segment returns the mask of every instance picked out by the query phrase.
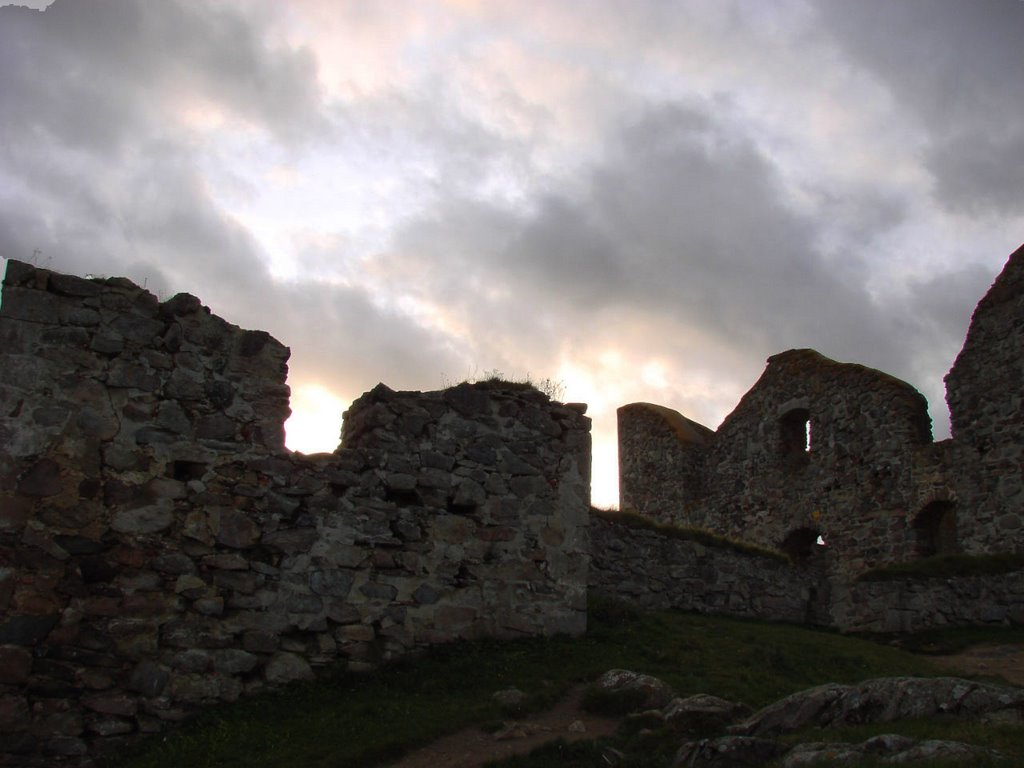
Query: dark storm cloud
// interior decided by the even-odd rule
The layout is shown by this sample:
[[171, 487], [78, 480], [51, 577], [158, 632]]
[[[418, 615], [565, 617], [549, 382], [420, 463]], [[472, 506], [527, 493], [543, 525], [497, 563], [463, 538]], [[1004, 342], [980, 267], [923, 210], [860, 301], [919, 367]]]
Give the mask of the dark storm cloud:
[[158, 3], [141, 3], [130, 0], [57, 1], [43, 13], [19, 7], [0, 7], [0, 118], [5, 132], [21, 146], [47, 137], [65, 146], [114, 154], [133, 142], [140, 130], [155, 130], [191, 99], [206, 99], [282, 136], [302, 135], [318, 125], [318, 98], [314, 58], [307, 52], [268, 48], [257, 25], [240, 14], [202, 4], [164, 0]]
[[930, 139], [925, 160], [936, 181], [936, 194], [945, 205], [961, 211], [1024, 214], [1024, 120], [1020, 119], [1024, 96], [1024, 4], [1018, 0], [917, 0], [850, 2], [846, 0], [818, 0], [824, 26], [854, 60], [869, 69], [889, 89], [899, 109], [910, 109]]
[[[711, 105], [675, 106], [654, 109], [642, 120], [622, 130], [610, 144], [605, 161], [590, 173], [584, 192], [546, 195], [526, 214], [460, 201], [409, 227], [398, 241], [398, 262], [429, 283], [429, 292], [451, 296], [469, 314], [528, 324], [549, 313], [561, 325], [569, 326], [606, 308], [629, 308], [673, 326], [694, 328], [755, 355], [777, 351], [771, 344], [816, 345], [839, 355], [870, 351], [881, 363], [899, 360], [900, 353], [880, 354], [874, 339], [884, 334], [884, 323], [864, 287], [864, 266], [854, 255], [826, 261], [816, 249], [814, 222], [789, 207], [776, 170], [746, 137], [716, 119]], [[459, 290], [469, 282], [508, 289], [493, 300], [483, 292]], [[503, 309], [503, 303], [529, 301], [533, 320]]]
[[[604, 162], [591, 170], [579, 193], [565, 191], [536, 199], [528, 212], [467, 201], [452, 201], [406, 228], [398, 239], [393, 265], [396, 277], [404, 273], [427, 295], [442, 296], [467, 317], [487, 318], [487, 333], [497, 340], [513, 334], [532, 337], [538, 353], [555, 357], [561, 341], [614, 336], [615, 331], [602, 326], [630, 316], [648, 329], [638, 340], [646, 354], [680, 360], [688, 346], [676, 338], [698, 335], [705, 340], [706, 360], [725, 377], [737, 371], [736, 358], [751, 362], [745, 375], [755, 376], [766, 356], [793, 347], [812, 347], [835, 359], [863, 363], [889, 372], [920, 386], [932, 402], [939, 433], [944, 431], [942, 376], [961, 346], [971, 309], [992, 279], [982, 267], [972, 266], [909, 284], [901, 296], [876, 297], [869, 289], [871, 273], [862, 255], [885, 230], [906, 220], [903, 205], [870, 187], [823, 199], [813, 215], [792, 207], [777, 169], [740, 127], [723, 118], [710, 102], [656, 108], [609, 140]], [[865, 228], [862, 242], [825, 257], [819, 245], [823, 214], [846, 217]], [[477, 339], [483, 356], [501, 354], [482, 332]]]
[[453, 349], [444, 336], [425, 329], [400, 312], [384, 310], [374, 304], [371, 296], [359, 288], [306, 283], [280, 287], [273, 292], [263, 323], [272, 325], [275, 335], [293, 347], [292, 365], [300, 367], [307, 379], [319, 380], [341, 388], [353, 396], [373, 387], [379, 380], [396, 389], [441, 389], [444, 376], [454, 376], [464, 364], [458, 350]]

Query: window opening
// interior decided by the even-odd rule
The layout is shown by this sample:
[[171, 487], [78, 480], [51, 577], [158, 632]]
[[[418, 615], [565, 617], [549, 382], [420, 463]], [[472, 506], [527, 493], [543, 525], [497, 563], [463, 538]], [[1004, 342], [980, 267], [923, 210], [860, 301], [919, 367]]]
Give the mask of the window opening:
[[809, 411], [803, 408], [797, 408], [786, 413], [780, 418], [779, 427], [780, 448], [783, 457], [795, 463], [801, 463], [807, 460], [812, 444], [812, 426]]
[[797, 562], [805, 562], [817, 554], [824, 552], [827, 545], [825, 536], [818, 529], [805, 527], [791, 531], [781, 543], [780, 549], [792, 559]]

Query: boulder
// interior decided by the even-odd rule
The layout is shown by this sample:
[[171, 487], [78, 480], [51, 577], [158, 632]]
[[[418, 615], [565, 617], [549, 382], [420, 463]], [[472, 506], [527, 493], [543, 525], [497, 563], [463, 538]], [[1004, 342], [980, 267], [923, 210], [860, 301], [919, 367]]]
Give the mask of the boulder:
[[729, 732], [742, 735], [760, 736], [791, 732], [811, 727], [826, 727], [932, 717], [937, 715], [980, 716], [1007, 710], [1017, 710], [1024, 705], [1024, 690], [949, 677], [933, 678], [894, 677], [869, 680], [854, 686], [827, 684], [791, 695], [755, 713], [748, 719], [731, 727]]
[[613, 669], [604, 673], [592, 687], [587, 696], [592, 708], [617, 713], [640, 712], [664, 707], [675, 697], [672, 688], [665, 682], [652, 676], [621, 669]]
[[739, 718], [750, 714], [750, 708], [743, 704], [726, 700], [718, 697], [706, 694], [698, 694], [685, 698], [674, 698], [662, 710], [664, 722], [676, 733], [705, 733], [713, 731], [720, 731]]
[[870, 738], [860, 744], [812, 742], [795, 746], [779, 763], [779, 768], [801, 768], [824, 765], [833, 766], [856, 766], [867, 760], [876, 759], [888, 764], [916, 764], [920, 761], [983, 761], [998, 760], [1001, 754], [985, 748], [954, 741], [932, 740], [918, 742], [908, 737], [891, 734], [886, 734]]
[[689, 742], [683, 745], [677, 753], [672, 768], [759, 768], [786, 753], [787, 747], [772, 740], [746, 736], [727, 736], [718, 738]]

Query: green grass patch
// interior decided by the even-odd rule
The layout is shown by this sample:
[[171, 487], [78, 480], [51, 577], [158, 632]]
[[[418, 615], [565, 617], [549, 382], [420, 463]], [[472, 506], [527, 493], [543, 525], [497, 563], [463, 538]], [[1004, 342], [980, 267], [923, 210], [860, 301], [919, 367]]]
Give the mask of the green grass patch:
[[857, 581], [886, 581], [910, 578], [948, 578], [1004, 574], [1024, 569], [1024, 554], [1000, 553], [987, 555], [946, 555], [929, 557], [886, 566], [866, 571], [857, 577]]
[[551, 707], [574, 684], [591, 682], [610, 668], [627, 668], [661, 677], [683, 696], [704, 691], [759, 707], [796, 691], [827, 681], [852, 683], [876, 676], [938, 673], [926, 660], [897, 649], [859, 639], [807, 628], [668, 612], [641, 614], [619, 603], [595, 602], [590, 611], [590, 629], [585, 636], [460, 643], [437, 648], [419, 658], [391, 664], [369, 675], [332, 674], [314, 683], [291, 686], [283, 691], [250, 697], [234, 705], [208, 710], [167, 736], [154, 738], [137, 752], [105, 763], [120, 768], [267, 766], [374, 766], [462, 727], [492, 725], [505, 717], [490, 695], [512, 685], [529, 694], [529, 710]]
[[711, 548], [728, 549], [742, 553], [765, 557], [785, 563], [792, 564], [791, 558], [781, 551], [726, 537], [701, 528], [687, 527], [655, 521], [632, 510], [607, 510], [592, 507], [591, 514], [601, 519], [629, 527], [650, 530], [668, 538], [696, 542]]

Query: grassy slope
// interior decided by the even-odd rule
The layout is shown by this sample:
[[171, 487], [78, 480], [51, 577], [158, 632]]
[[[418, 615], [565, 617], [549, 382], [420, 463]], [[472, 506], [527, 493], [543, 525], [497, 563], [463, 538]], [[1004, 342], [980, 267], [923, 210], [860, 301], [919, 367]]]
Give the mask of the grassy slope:
[[266, 694], [229, 706], [206, 712], [165, 739], [151, 741], [143, 751], [110, 763], [121, 768], [168, 766], [372, 766], [465, 725], [494, 723], [503, 716], [489, 695], [512, 684], [531, 694], [535, 709], [549, 706], [574, 683], [592, 680], [609, 668], [624, 667], [661, 676], [682, 694], [708, 692], [759, 707], [795, 691], [826, 681], [848, 682], [894, 674], [929, 674], [935, 671], [923, 658], [871, 642], [803, 628], [672, 613], [639, 615], [615, 605], [597, 605], [591, 611], [591, 630], [582, 638], [529, 639], [507, 643], [488, 642], [462, 643], [441, 648], [415, 661], [395, 664], [367, 677], [337, 674], [315, 684], [297, 685], [277, 694]]

